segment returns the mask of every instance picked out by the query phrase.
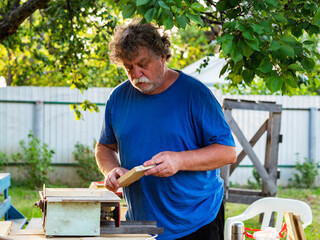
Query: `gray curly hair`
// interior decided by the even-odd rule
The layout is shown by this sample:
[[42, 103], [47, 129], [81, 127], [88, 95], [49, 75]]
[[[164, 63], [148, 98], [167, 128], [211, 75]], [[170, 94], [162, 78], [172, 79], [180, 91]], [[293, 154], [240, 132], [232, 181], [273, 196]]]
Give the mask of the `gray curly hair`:
[[141, 22], [137, 20], [133, 20], [130, 24], [126, 25], [121, 25], [116, 28], [115, 33], [113, 39], [109, 44], [110, 54], [110, 60], [118, 65], [122, 65], [124, 60], [132, 60], [138, 55], [138, 51], [139, 47], [146, 47], [153, 52], [156, 56], [165, 56], [167, 61], [171, 58], [170, 45], [170, 41], [168, 35], [165, 33], [160, 33], [160, 28], [152, 24], [141, 24]]

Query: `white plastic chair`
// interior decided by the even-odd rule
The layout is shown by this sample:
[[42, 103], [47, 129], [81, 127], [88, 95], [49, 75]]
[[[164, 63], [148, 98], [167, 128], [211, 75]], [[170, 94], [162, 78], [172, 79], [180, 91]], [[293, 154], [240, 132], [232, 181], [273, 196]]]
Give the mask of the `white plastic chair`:
[[276, 218], [276, 224], [275, 226], [277, 231], [280, 232], [282, 227], [283, 220], [283, 216], [284, 212], [292, 212], [296, 214], [299, 214], [303, 224], [301, 225], [305, 228], [312, 223], [312, 213], [311, 209], [308, 204], [302, 201], [291, 199], [280, 198], [272, 197], [267, 197], [258, 200], [254, 202], [240, 215], [228, 218], [225, 224], [225, 240], [231, 240], [231, 236], [232, 224], [237, 221], [244, 221], [252, 218], [262, 213], [264, 214], [260, 230], [265, 230], [269, 225], [271, 218], [273, 212], [277, 213]]

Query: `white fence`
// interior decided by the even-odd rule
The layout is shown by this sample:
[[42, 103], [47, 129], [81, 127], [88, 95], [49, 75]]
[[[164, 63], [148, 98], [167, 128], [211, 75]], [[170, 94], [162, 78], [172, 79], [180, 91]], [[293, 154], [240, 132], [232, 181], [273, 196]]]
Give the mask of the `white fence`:
[[[76, 141], [89, 146], [93, 145], [94, 139], [98, 140], [100, 133], [104, 112], [104, 102], [112, 89], [106, 88], [92, 88], [82, 94], [77, 90], [72, 90], [68, 88], [28, 87], [9, 87], [0, 89], [0, 150], [8, 155], [20, 151], [19, 140], [28, 141], [27, 136], [30, 130], [44, 142], [48, 144], [50, 149], [55, 149], [53, 163], [62, 167], [55, 173], [55, 177], [65, 181], [75, 176], [65, 171], [65, 166], [75, 163], [72, 155]], [[319, 112], [320, 104], [320, 97], [308, 96], [287, 97], [283, 96], [225, 96], [229, 98], [237, 98], [254, 100], [273, 101], [283, 105], [281, 132], [283, 139], [279, 149], [279, 165], [281, 172], [279, 184], [285, 185], [295, 170], [296, 153], [300, 154], [302, 158], [311, 156], [319, 163], [320, 157], [320, 127], [313, 123], [320, 120]], [[233, 115], [246, 137], [250, 139], [257, 129], [267, 117], [269, 113], [258, 111], [233, 110]], [[70, 109], [69, 104], [82, 102], [85, 98], [99, 105], [100, 113], [83, 112], [83, 120], [75, 121], [74, 114]], [[246, 157], [239, 168], [235, 170], [230, 180], [234, 183], [246, 184], [248, 177], [252, 172], [252, 162]], [[265, 135], [254, 148], [262, 162], [264, 161], [265, 143]], [[223, 96], [220, 91], [212, 90], [221, 104]], [[238, 153], [243, 149], [238, 143]], [[315, 182], [320, 185], [319, 176]]]

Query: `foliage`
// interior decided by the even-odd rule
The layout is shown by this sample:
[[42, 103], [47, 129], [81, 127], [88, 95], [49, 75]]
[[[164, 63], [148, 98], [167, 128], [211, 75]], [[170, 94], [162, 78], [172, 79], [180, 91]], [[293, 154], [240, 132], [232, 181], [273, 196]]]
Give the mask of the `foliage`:
[[250, 85], [256, 75], [264, 80], [265, 86], [273, 93], [279, 91], [283, 94], [293, 95], [295, 89], [301, 85], [310, 83], [319, 86], [319, 78], [312, 78], [315, 65], [314, 55], [319, 61], [320, 55], [316, 49], [309, 50], [308, 45], [317, 46], [317, 41], [303, 39], [307, 35], [311, 36], [320, 34], [320, 3], [316, 1], [293, 0], [289, 1], [270, 0], [266, 1], [252, 0], [221, 0], [217, 2], [211, 1], [186, 1], [163, 0], [158, 1], [152, 0], [119, 0], [119, 6], [125, 19], [136, 14], [142, 16], [145, 22], [149, 22], [153, 20], [167, 29], [175, 27], [184, 28], [193, 21], [200, 25], [213, 28], [217, 25], [222, 25], [222, 35], [217, 38], [217, 43], [222, 49], [221, 55], [226, 59], [227, 63], [220, 73], [222, 74], [228, 71], [228, 77], [234, 86], [243, 85]]
[[[204, 56], [212, 56], [218, 49], [227, 62], [221, 73], [227, 72], [231, 86], [238, 88], [240, 92], [248, 87], [252, 88], [259, 83], [266, 93], [296, 94], [298, 89], [311, 89], [312, 93], [320, 94], [319, 62], [320, 56], [318, 47], [320, 28], [320, 2], [315, 0], [232, 0], [206, 1], [182, 0], [120, 0], [112, 1], [95, 0], [91, 1], [79, 0], [46, 0], [47, 4], [34, 12], [19, 26], [17, 32], [0, 43], [0, 76], [6, 76], [7, 85], [71, 86], [83, 90], [95, 86], [114, 87], [127, 78], [123, 70], [111, 64], [108, 58], [108, 43], [116, 25], [124, 22], [124, 19], [140, 16], [144, 22], [154, 22], [172, 32], [174, 45], [173, 49], [175, 57], [169, 65], [173, 68], [180, 68]], [[0, 5], [0, 35], [3, 24], [12, 11], [23, 6], [22, 1], [2, 1]], [[72, 107], [78, 119], [82, 110], [87, 109], [94, 111], [97, 109], [94, 104], [87, 102], [81, 108]], [[204, 62], [203, 67], [208, 63]]]
[[208, 56], [212, 56], [216, 51], [215, 46], [209, 43], [213, 40], [214, 36], [208, 38], [207, 35], [210, 34], [210, 29], [201, 28], [194, 23], [184, 29], [179, 29], [175, 31], [171, 31], [172, 55], [172, 60], [169, 64], [169, 67], [176, 69], [181, 69], [204, 57]]
[[4, 153], [0, 151], [0, 170], [2, 170], [3, 166], [5, 166], [8, 162], [8, 158], [5, 153]]
[[20, 142], [20, 146], [22, 149], [22, 153], [12, 154], [11, 159], [16, 163], [22, 163], [22, 170], [27, 174], [26, 182], [31, 186], [36, 187], [40, 187], [49, 180], [48, 175], [49, 172], [53, 172], [53, 168], [50, 166], [54, 152], [53, 150], [48, 149], [48, 145], [44, 143], [41, 145], [40, 141], [33, 136], [31, 131], [28, 135], [29, 141], [27, 145], [22, 139]]
[[[78, 167], [77, 172], [78, 174], [86, 183], [100, 180], [104, 178], [96, 163], [94, 151], [94, 148], [89, 147], [77, 142], [75, 145], [75, 151], [73, 152], [74, 158], [78, 163]], [[94, 142], [94, 147], [96, 143], [97, 142]]]
[[247, 180], [249, 188], [252, 189], [261, 189], [262, 184], [262, 180], [256, 168], [253, 168], [252, 173], [254, 180], [255, 181], [251, 181], [250, 178]]
[[296, 169], [299, 173], [300, 174], [296, 173], [294, 174], [294, 178], [289, 178], [290, 186], [298, 188], [312, 188], [314, 184], [315, 179], [318, 174], [317, 165], [314, 160], [315, 159], [309, 160], [308, 158], [304, 158], [304, 162], [300, 163], [300, 156], [297, 152], [296, 156], [297, 158]]
[[[114, 87], [127, 78], [125, 72], [121, 69], [111, 64], [108, 58], [108, 43], [115, 27], [119, 20], [118, 15], [118, 11], [105, 1], [67, 0], [59, 0], [55, 1], [49, 1], [46, 8], [38, 10], [31, 15], [28, 19], [21, 24], [17, 32], [6, 39], [0, 45], [0, 75], [5, 76], [8, 86], [29, 86], [33, 85], [42, 86], [68, 86], [82, 90], [86, 90], [90, 87]], [[91, 111], [98, 111], [96, 105], [87, 100], [81, 108], [73, 108], [76, 116], [79, 118], [79, 114], [87, 109]], [[3, 3], [0, 12], [10, 12], [14, 1], [10, 1]]]
[[[265, 83], [263, 79], [257, 77], [249, 84], [251, 85], [245, 85], [241, 84], [237, 86], [232, 85], [232, 81], [231, 83], [216, 83], [212, 85], [216, 89], [220, 89], [222, 92], [222, 94], [239, 95], [280, 95], [280, 93], [279, 92], [273, 93], [267, 88], [265, 87]], [[320, 86], [311, 85], [307, 82], [306, 81], [306, 85], [302, 85], [295, 89], [292, 89], [292, 95], [320, 95]], [[320, 65], [319, 68], [320, 70]]]

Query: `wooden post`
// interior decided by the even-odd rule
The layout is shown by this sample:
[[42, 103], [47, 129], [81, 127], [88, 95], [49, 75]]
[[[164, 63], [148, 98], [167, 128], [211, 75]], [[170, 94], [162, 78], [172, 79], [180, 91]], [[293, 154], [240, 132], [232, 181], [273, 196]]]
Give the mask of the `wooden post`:
[[316, 161], [317, 155], [317, 131], [316, 126], [317, 128], [317, 108], [310, 108], [309, 117], [309, 152], [308, 157], [310, 162], [312, 160]]
[[[256, 200], [265, 196], [275, 196], [277, 192], [278, 162], [278, 153], [280, 134], [280, 129], [282, 105], [275, 104], [274, 102], [260, 102], [244, 100], [225, 99], [223, 105], [225, 117], [232, 131], [237, 138], [243, 149], [238, 156], [236, 162], [230, 166], [229, 177], [247, 154], [254, 166], [257, 170], [263, 182], [262, 191], [243, 190], [228, 188], [225, 196], [227, 201], [245, 203], [249, 204]], [[250, 141], [247, 140], [233, 117], [231, 113], [232, 109], [239, 109], [261, 111], [269, 111], [269, 116], [250, 140]], [[267, 131], [267, 136], [265, 158], [264, 165], [263, 165], [254, 151], [253, 147], [264, 133]], [[224, 179], [230, 179], [225, 177], [224, 177]]]
[[36, 101], [34, 110], [33, 127], [33, 134], [35, 138], [41, 141], [42, 139], [43, 141], [43, 119], [44, 115], [43, 106], [44, 106], [43, 101]]

